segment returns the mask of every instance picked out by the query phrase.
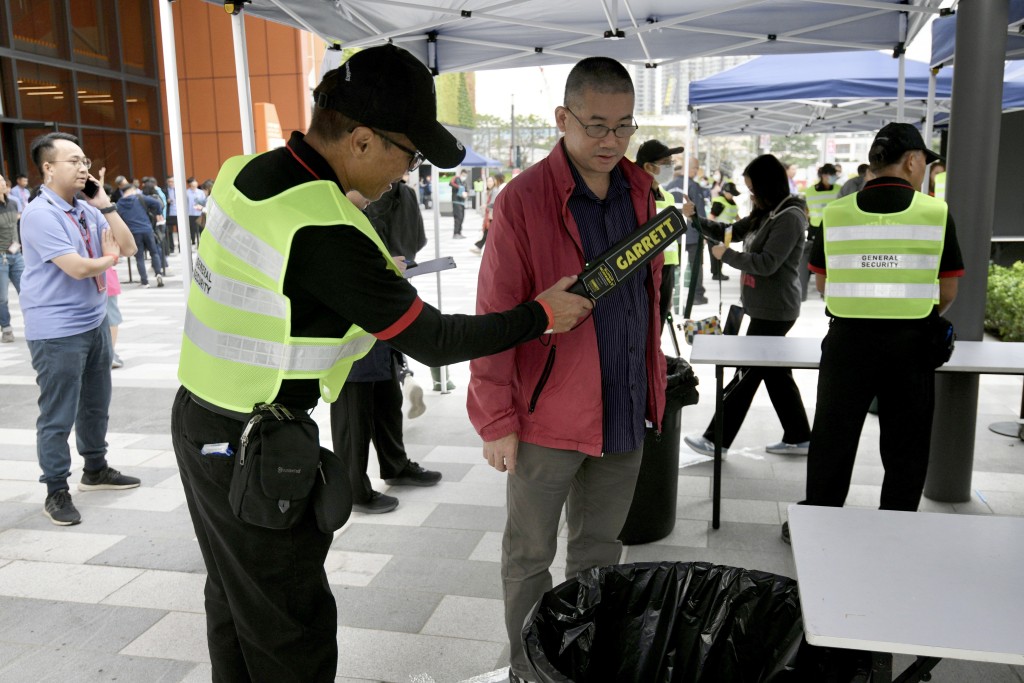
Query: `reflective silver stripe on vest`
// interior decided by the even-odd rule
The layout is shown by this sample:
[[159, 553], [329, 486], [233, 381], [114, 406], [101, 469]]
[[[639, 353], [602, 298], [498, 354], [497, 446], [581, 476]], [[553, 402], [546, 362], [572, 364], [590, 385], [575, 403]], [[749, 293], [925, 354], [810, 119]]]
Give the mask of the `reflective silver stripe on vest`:
[[851, 254], [828, 256], [827, 267], [830, 271], [836, 269], [848, 269], [852, 270], [867, 269], [933, 270], [937, 270], [940, 257], [933, 255], [905, 254]]
[[826, 239], [832, 242], [858, 240], [896, 240], [929, 241], [938, 242], [942, 240], [945, 227], [930, 225], [853, 225], [849, 226], [826, 227], [827, 235]]
[[368, 351], [376, 339], [368, 334], [341, 345], [321, 346], [290, 346], [280, 343], [217, 331], [203, 323], [189, 310], [186, 316], [184, 331], [187, 338], [205, 353], [219, 359], [249, 365], [298, 372], [324, 372], [332, 368], [339, 359]]
[[209, 231], [222, 247], [238, 259], [250, 265], [271, 278], [276, 282], [280, 277], [285, 264], [283, 255], [234, 221], [223, 211], [211, 196], [207, 201], [208, 216], [205, 231]]
[[939, 298], [939, 284], [864, 283], [839, 283], [826, 281], [826, 297], [869, 298], [912, 299], [929, 299], [934, 300]]
[[287, 301], [285, 297], [269, 290], [244, 283], [221, 274], [214, 274], [206, 265], [202, 258], [197, 258], [193, 274], [193, 279], [199, 290], [212, 300], [227, 307], [278, 318], [284, 320], [287, 314]]

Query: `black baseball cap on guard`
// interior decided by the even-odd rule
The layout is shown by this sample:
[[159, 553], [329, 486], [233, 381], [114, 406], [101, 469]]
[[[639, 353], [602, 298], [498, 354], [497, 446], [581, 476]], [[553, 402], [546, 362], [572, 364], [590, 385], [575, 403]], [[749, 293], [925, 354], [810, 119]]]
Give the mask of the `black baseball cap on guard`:
[[427, 67], [407, 51], [390, 44], [359, 51], [338, 67], [326, 73], [314, 92], [315, 106], [333, 109], [368, 127], [404, 134], [431, 163], [440, 168], [454, 168], [462, 162], [466, 153], [464, 146], [437, 121], [436, 96], [433, 77]]
[[928, 149], [919, 131], [912, 125], [908, 123], [894, 123], [886, 124], [877, 134], [872, 143], [871, 147], [880, 146], [884, 152], [884, 162], [888, 164], [894, 163], [900, 159], [906, 151], [921, 151], [925, 153], [927, 164], [936, 161], [946, 161], [942, 156]]

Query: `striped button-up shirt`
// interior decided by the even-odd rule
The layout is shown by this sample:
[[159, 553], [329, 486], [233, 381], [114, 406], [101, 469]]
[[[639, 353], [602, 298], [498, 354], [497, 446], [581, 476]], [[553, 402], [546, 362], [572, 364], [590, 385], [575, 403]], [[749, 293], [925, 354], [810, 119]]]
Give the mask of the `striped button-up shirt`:
[[[650, 270], [643, 268], [631, 278], [602, 297], [593, 310], [602, 379], [603, 419], [603, 452], [608, 453], [633, 451], [641, 447], [644, 439], [647, 387], [646, 350], [650, 308], [646, 284]], [[570, 161], [575, 187], [568, 201], [568, 207], [578, 227], [586, 260], [590, 262], [638, 228], [636, 215], [631, 201], [629, 184], [618, 167], [612, 169], [609, 190], [602, 201], [590, 189]]]

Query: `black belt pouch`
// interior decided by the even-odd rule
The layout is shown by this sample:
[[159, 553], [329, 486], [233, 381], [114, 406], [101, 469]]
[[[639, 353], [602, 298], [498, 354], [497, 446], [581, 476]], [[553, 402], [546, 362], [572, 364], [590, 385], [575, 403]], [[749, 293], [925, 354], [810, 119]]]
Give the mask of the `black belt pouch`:
[[233, 513], [244, 522], [269, 529], [287, 529], [299, 522], [310, 504], [316, 480], [320, 474], [320, 450], [317, 424], [305, 413], [291, 413], [278, 407], [274, 410], [260, 406], [256, 411], [243, 434], [229, 489], [229, 502]]

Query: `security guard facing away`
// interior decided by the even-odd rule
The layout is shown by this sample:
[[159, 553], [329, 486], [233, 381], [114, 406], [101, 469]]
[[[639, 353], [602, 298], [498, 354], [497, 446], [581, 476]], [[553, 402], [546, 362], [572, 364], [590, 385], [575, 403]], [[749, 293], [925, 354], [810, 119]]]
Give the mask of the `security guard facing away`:
[[[870, 147], [869, 160], [873, 179], [859, 192], [830, 203], [824, 212], [823, 238], [810, 259], [819, 292], [823, 290], [831, 323], [822, 347], [815, 416], [808, 459], [806, 504], [842, 507], [848, 493], [860, 434], [871, 399], [877, 395], [881, 458], [885, 470], [880, 509], [916, 511], [923, 489], [928, 462], [934, 399], [934, 349], [944, 341], [935, 333], [941, 329], [940, 315], [953, 303], [964, 268], [953, 221], [944, 202], [919, 192], [929, 163], [941, 157], [927, 149], [919, 132], [911, 124], [891, 123], [880, 130]], [[788, 526], [783, 527], [783, 538], [788, 541]]]
[[[431, 72], [410, 54], [392, 45], [363, 50], [326, 76], [315, 91], [315, 106], [308, 134], [293, 133], [286, 147], [259, 155], [229, 159], [218, 174], [189, 297], [179, 372], [182, 384], [172, 410], [173, 443], [188, 504], [208, 574], [206, 589], [207, 633], [214, 681], [334, 681], [337, 660], [336, 609], [323, 566], [333, 535], [319, 528], [311, 504], [289, 528], [273, 529], [244, 522], [235, 515], [227, 493], [244, 462], [238, 455], [244, 432], [257, 404], [275, 402], [297, 415], [312, 409], [321, 397], [335, 401], [352, 365], [378, 338], [434, 367], [498, 352], [551, 331], [566, 332], [591, 308], [589, 301], [563, 291], [575, 280], [568, 276], [531, 302], [485, 316], [442, 315], [424, 302], [401, 276], [371, 225], [344, 194], [353, 189], [374, 200], [426, 158], [441, 168], [457, 167], [466, 151], [436, 120], [436, 103]], [[277, 474], [294, 472], [291, 447], [285, 449]], [[269, 468], [259, 470], [264, 491]]]

